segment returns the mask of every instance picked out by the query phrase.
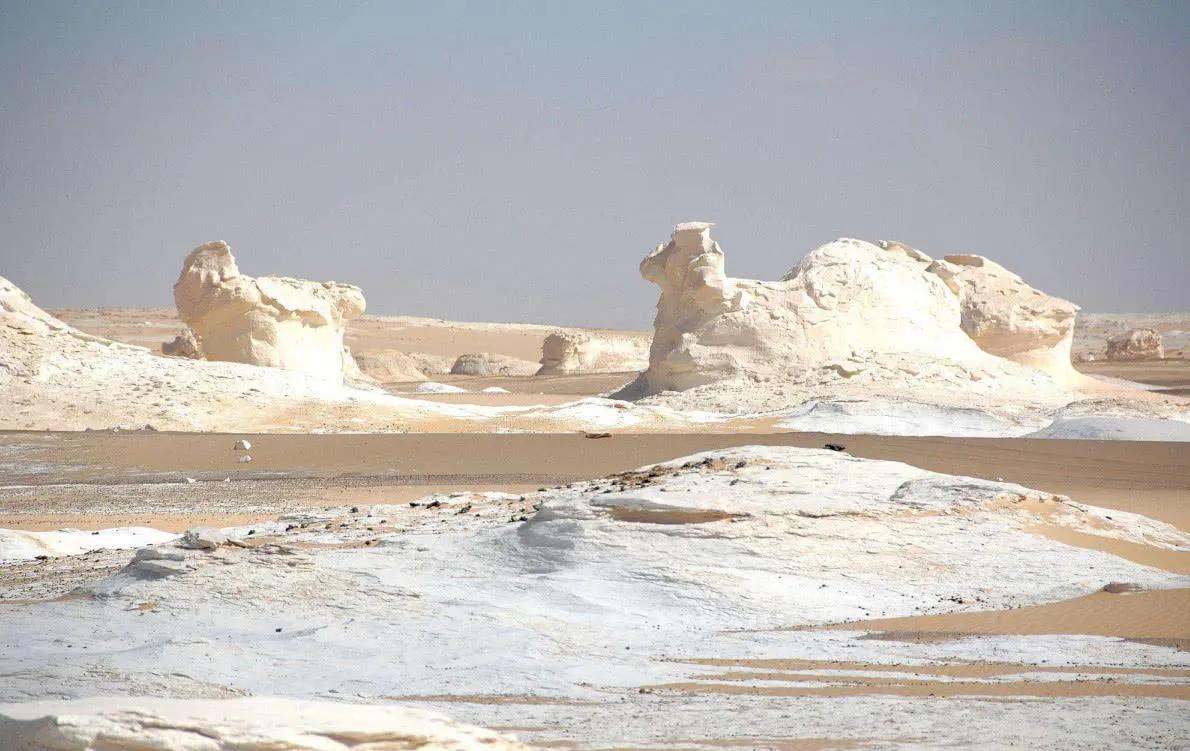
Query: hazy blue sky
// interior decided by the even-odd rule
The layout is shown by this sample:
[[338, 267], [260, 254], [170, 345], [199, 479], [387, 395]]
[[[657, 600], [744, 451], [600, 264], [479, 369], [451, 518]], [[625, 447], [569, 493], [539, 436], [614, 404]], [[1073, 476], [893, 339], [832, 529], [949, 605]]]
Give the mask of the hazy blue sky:
[[211, 238], [230, 242], [244, 272], [347, 281], [363, 286], [372, 313], [646, 327], [657, 295], [637, 274], [638, 260], [682, 220], [713, 220], [732, 275], [776, 279], [810, 249], [837, 236], [898, 239], [930, 253], [974, 252], [995, 258], [1041, 288], [1099, 312], [1190, 309], [1190, 2], [598, 2], [69, 2], [0, 0], [0, 270], [45, 306], [167, 306], [185, 252]]

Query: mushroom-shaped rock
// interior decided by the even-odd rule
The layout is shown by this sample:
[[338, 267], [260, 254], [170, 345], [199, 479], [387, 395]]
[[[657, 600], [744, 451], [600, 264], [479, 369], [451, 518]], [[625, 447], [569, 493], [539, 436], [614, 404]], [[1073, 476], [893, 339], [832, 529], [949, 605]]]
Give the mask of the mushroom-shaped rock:
[[1164, 358], [1164, 348], [1161, 334], [1153, 328], [1134, 328], [1112, 336], [1107, 340], [1105, 358], [1110, 361], [1131, 361], [1156, 360]]
[[222, 241], [203, 244], [188, 255], [173, 293], [180, 318], [189, 325], [207, 359], [283, 368], [339, 381], [354, 367], [342, 342], [347, 322], [362, 315], [366, 303], [359, 287], [331, 282], [320, 283], [284, 277], [251, 277], [240, 274], [230, 247]]

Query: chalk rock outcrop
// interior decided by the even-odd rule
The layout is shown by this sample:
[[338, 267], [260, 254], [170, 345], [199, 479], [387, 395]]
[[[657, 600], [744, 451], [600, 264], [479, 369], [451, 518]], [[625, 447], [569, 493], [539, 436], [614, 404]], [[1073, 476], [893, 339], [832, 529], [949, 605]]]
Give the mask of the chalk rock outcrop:
[[559, 331], [550, 334], [543, 342], [542, 353], [538, 375], [577, 373], [607, 373], [640, 371], [646, 369], [648, 362], [649, 340], [645, 338], [634, 338], [573, 331]]
[[464, 353], [457, 358], [450, 369], [450, 374], [455, 375], [490, 376], [529, 376], [537, 372], [538, 364], [510, 356], [492, 353]]
[[331, 282], [320, 283], [284, 277], [251, 277], [240, 274], [230, 247], [222, 241], [207, 243], [189, 253], [173, 293], [180, 318], [190, 326], [207, 360], [235, 362], [292, 370], [340, 382], [353, 366], [342, 342], [347, 322], [362, 315], [366, 303], [359, 287]]
[[505, 735], [452, 721], [440, 714], [404, 707], [262, 697], [214, 700], [139, 698], [99, 698], [0, 705], [0, 748], [33, 751], [72, 751], [152, 749], [156, 751], [242, 751], [249, 748], [276, 751], [325, 751], [329, 749], [418, 749], [422, 751], [464, 751], [475, 749], [506, 751], [528, 748]]
[[1025, 283], [1022, 279], [995, 262], [977, 255], [948, 255], [932, 263], [926, 270], [939, 276], [959, 298], [962, 330], [985, 352], [1043, 370], [1059, 378], [1068, 379], [1075, 374], [1071, 365], [1071, 349], [1078, 306], [1063, 299], [1047, 295]]
[[1135, 328], [1110, 337], [1106, 343], [1105, 358], [1110, 361], [1135, 361], [1163, 359], [1165, 353], [1161, 334], [1153, 328]]
[[641, 262], [641, 276], [661, 287], [648, 370], [620, 394], [629, 398], [729, 381], [824, 385], [832, 381], [877, 383], [914, 392], [938, 385], [957, 392], [981, 381], [984, 389], [1008, 387], [1056, 396], [1060, 383], [1080, 378], [1069, 364], [1070, 339], [1076, 306], [1033, 289], [1002, 267], [978, 256], [951, 256], [940, 262], [902, 243], [839, 239], [809, 252], [790, 273], [775, 282], [731, 278], [725, 273], [723, 252], [710, 235], [710, 223], [694, 222], [677, 225], [668, 244], [659, 246]]

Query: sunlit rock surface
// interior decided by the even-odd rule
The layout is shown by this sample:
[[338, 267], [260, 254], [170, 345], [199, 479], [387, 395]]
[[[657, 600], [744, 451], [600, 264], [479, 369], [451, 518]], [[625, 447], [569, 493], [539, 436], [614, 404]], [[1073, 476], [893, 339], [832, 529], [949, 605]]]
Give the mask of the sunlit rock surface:
[[[1018, 389], [1031, 386], [1045, 394], [1058, 388], [1037, 366], [1043, 362], [1050, 371], [1070, 372], [1069, 347], [1076, 306], [1033, 290], [1003, 268], [976, 256], [951, 256], [947, 261], [934, 261], [920, 251], [896, 242], [876, 244], [850, 239], [837, 240], [808, 253], [793, 270], [776, 282], [731, 278], [725, 273], [723, 252], [710, 236], [711, 224], [694, 222], [678, 225], [669, 244], [657, 247], [641, 264], [642, 276], [660, 288], [650, 364], [639, 385], [645, 394], [688, 389], [710, 383], [738, 379], [800, 382], [815, 373], [831, 372], [845, 380], [870, 376], [918, 383], [923, 390], [946, 375], [968, 381], [998, 379]], [[935, 375], [923, 371], [941, 368], [948, 372]]]
[[359, 287], [331, 282], [320, 283], [285, 277], [251, 277], [240, 274], [229, 245], [220, 241], [201, 245], [188, 255], [173, 293], [179, 316], [191, 328], [207, 360], [235, 362], [286, 369], [339, 381], [355, 366], [343, 342], [347, 322], [363, 314], [366, 303]]
[[1165, 357], [1162, 335], [1152, 328], [1135, 328], [1110, 337], [1106, 343], [1105, 359], [1112, 361], [1128, 361], [1159, 360]]
[[926, 270], [940, 276], [960, 300], [961, 328], [984, 352], [1042, 370], [1064, 383], [1076, 383], [1083, 380], [1071, 366], [1071, 348], [1078, 306], [1060, 298], [1050, 296], [1030, 286], [1019, 277], [993, 261], [978, 255], [949, 255], [929, 265]]

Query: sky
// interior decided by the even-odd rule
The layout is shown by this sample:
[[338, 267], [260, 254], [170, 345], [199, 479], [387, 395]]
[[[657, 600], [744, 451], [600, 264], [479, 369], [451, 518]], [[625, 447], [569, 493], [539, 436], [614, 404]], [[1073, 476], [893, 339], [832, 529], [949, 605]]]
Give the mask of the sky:
[[1190, 1], [858, 2], [451, 1], [224, 2], [0, 0], [0, 271], [45, 307], [168, 307], [185, 253], [209, 239], [229, 241], [244, 273], [351, 282], [363, 286], [370, 313], [646, 329], [652, 318], [658, 290], [639, 278], [638, 262], [682, 220], [712, 220], [731, 275], [776, 280], [810, 250], [839, 236], [904, 241], [931, 255], [974, 252], [997, 260], [1037, 287], [1100, 313], [1190, 310]]

